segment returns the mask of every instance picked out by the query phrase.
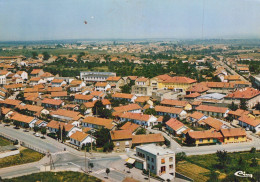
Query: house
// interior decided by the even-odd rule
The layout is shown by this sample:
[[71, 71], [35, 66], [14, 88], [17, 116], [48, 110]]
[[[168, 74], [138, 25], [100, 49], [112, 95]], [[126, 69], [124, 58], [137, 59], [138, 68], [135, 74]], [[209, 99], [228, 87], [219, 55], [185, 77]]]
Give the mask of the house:
[[205, 93], [209, 90], [211, 89], [209, 88], [203, 84], [199, 83], [194, 85], [193, 85], [186, 90], [186, 94], [188, 95], [193, 93], [197, 93], [201, 94]]
[[115, 131], [110, 131], [110, 133], [111, 139], [114, 144], [114, 151], [120, 152], [124, 152], [124, 151], [128, 152], [132, 146], [132, 131], [130, 130], [117, 130]]
[[80, 112], [66, 110], [64, 109], [59, 109], [55, 111], [52, 111], [50, 114], [54, 119], [67, 122], [70, 121], [78, 121], [82, 118], [84, 117], [80, 114]]
[[4, 85], [8, 82], [7, 81], [6, 79], [9, 74], [11, 74], [11, 72], [4, 70], [0, 70], [0, 85]]
[[150, 97], [151, 96], [140, 96], [136, 98], [134, 102], [138, 104], [142, 107], [146, 105], [146, 104], [150, 104], [148, 105], [153, 106], [153, 102]]
[[223, 136], [223, 143], [235, 143], [246, 142], [247, 140], [246, 131], [242, 128], [231, 128], [227, 129], [221, 129], [220, 131]]
[[200, 145], [209, 144], [213, 144], [218, 143], [223, 141], [223, 137], [221, 133], [221, 132], [216, 131], [212, 130], [205, 130], [203, 131], [189, 131], [186, 135], [186, 142], [192, 144]]
[[112, 98], [118, 100], [125, 100], [129, 102], [134, 102], [134, 101], [136, 98], [136, 96], [132, 94], [120, 93], [114, 93], [116, 94], [112, 94]]
[[102, 82], [106, 81], [108, 77], [115, 77], [116, 75], [116, 73], [110, 72], [93, 72], [85, 71], [81, 71], [80, 74], [80, 79], [85, 81], [88, 82], [100, 82], [104, 81]]
[[121, 77], [108, 77], [106, 81], [107, 83], [111, 85], [115, 85], [117, 89], [120, 89], [121, 86], [125, 85], [125, 82], [123, 78]]
[[233, 102], [238, 105], [240, 105], [242, 99], [244, 99], [248, 108], [252, 108], [257, 104], [259, 103], [260, 99], [260, 91], [251, 87], [247, 87], [236, 91], [225, 96], [224, 101], [225, 99], [225, 103], [230, 104]]
[[135, 80], [135, 85], [132, 86], [131, 91], [132, 94], [135, 94], [139, 96], [152, 96], [153, 87], [150, 86], [150, 83], [148, 78], [142, 77], [140, 77]]
[[82, 91], [82, 89], [87, 85], [81, 80], [74, 80], [72, 81], [71, 81], [69, 85], [70, 87], [70, 91], [73, 92], [78, 92]]
[[255, 133], [259, 133], [260, 131], [260, 119], [256, 119], [248, 116], [246, 115], [241, 116], [239, 119], [238, 117], [239, 125], [242, 127], [247, 129], [248, 130], [254, 131]]
[[5, 89], [9, 91], [15, 91], [13, 92], [19, 91], [23, 91], [25, 88], [27, 86], [21, 83], [18, 84], [9, 84], [4, 86]]
[[10, 99], [6, 99], [0, 102], [0, 104], [1, 106], [9, 108], [14, 108], [20, 105], [21, 103], [22, 105], [22, 101], [18, 100]]
[[13, 110], [9, 108], [1, 107], [0, 110], [0, 115], [4, 116], [4, 118], [6, 118], [10, 119], [10, 118], [14, 112]]
[[136, 113], [126, 112], [119, 115], [119, 117], [121, 122], [129, 121], [133, 121], [133, 122], [142, 126], [147, 126], [145, 127], [153, 126], [158, 124], [157, 119], [155, 116], [141, 113]]
[[224, 78], [224, 82], [232, 82], [230, 83], [237, 81], [241, 81], [240, 75], [226, 75]]
[[90, 116], [87, 116], [82, 122], [82, 126], [84, 127], [88, 127], [96, 129], [106, 128], [110, 130], [112, 130], [115, 126], [112, 119], [107, 119]]
[[62, 131], [63, 129], [64, 128], [67, 133], [67, 137], [69, 137], [74, 133], [77, 131], [81, 131], [81, 129], [76, 126], [75, 126], [71, 124], [57, 121], [53, 120], [49, 122], [46, 126], [48, 129], [50, 133], [57, 133], [59, 131], [59, 127]]
[[45, 83], [45, 81], [39, 77], [33, 77], [28, 81], [30, 81], [29, 85], [32, 86], [38, 85], [44, 83]]
[[119, 128], [122, 130], [129, 130], [133, 133], [135, 133], [140, 127], [141, 126], [132, 122], [127, 122], [122, 126]]
[[51, 98], [56, 99], [66, 100], [68, 98], [68, 94], [67, 91], [63, 91], [59, 92], [51, 92]]
[[168, 75], [160, 75], [156, 77], [157, 79], [158, 90], [159, 89], [168, 89], [178, 91], [180, 92], [185, 91], [190, 87], [197, 82], [196, 80], [186, 77], [182, 77], [178, 76], [172, 77]]
[[94, 91], [89, 94], [95, 97], [93, 98], [100, 99], [98, 100], [103, 99], [104, 99], [106, 95], [106, 94], [101, 91]]
[[105, 92], [111, 89], [111, 85], [106, 82], [97, 82], [95, 85], [95, 89], [96, 91], [100, 91]]
[[51, 82], [51, 86], [54, 87], [61, 87], [65, 85], [66, 85], [66, 81], [65, 81], [62, 79], [53, 79]]
[[81, 148], [82, 146], [87, 144], [88, 143], [95, 143], [96, 141], [96, 139], [92, 136], [84, 132], [79, 131], [75, 131], [75, 133], [73, 133], [70, 137], [70, 143], [77, 146]]
[[48, 123], [49, 122], [47, 122], [43, 120], [40, 120], [36, 121], [34, 125], [40, 128], [42, 127], [46, 127]]
[[20, 76], [22, 80], [27, 81], [28, 79], [28, 73], [24, 71], [19, 71], [15, 73]]
[[193, 124], [197, 124], [198, 122], [199, 121], [207, 118], [208, 117], [200, 112], [194, 111], [196, 112], [194, 112], [189, 116], [188, 116], [187, 120], [193, 123]]
[[50, 99], [46, 98], [42, 100], [41, 103], [42, 103], [41, 105], [45, 108], [57, 109], [62, 107], [64, 104], [65, 103], [61, 100], [57, 99]]
[[175, 100], [167, 99], [163, 99], [160, 104], [164, 106], [173, 107], [179, 108], [183, 108], [185, 110], [192, 110], [192, 108], [191, 104], [188, 103], [190, 102], [185, 101]]
[[175, 135], [181, 135], [183, 131], [184, 131], [189, 128], [186, 126], [181, 122], [174, 118], [171, 118], [170, 120], [165, 123], [166, 124], [166, 128], [167, 128], [169, 132]]
[[135, 167], [139, 169], [149, 171], [154, 174], [166, 180], [168, 179], [171, 180], [175, 177], [175, 154], [172, 150], [163, 148], [164, 147], [157, 146], [154, 144], [147, 144], [149, 145], [137, 146], [136, 149], [136, 155], [131, 157], [126, 161], [133, 161]]
[[22, 111], [28, 112], [27, 113], [38, 117], [42, 115], [40, 114], [47, 114], [45, 115], [49, 114], [49, 111], [40, 106], [35, 105], [31, 105], [27, 104], [28, 105], [18, 105], [20, 106], [16, 107]]
[[89, 102], [93, 101], [94, 97], [93, 95], [88, 95], [76, 94], [74, 98], [74, 102], [79, 104], [87, 102]]
[[133, 135], [132, 142], [132, 147], [134, 147], [140, 145], [144, 145], [153, 143], [156, 144], [161, 145], [163, 144], [165, 140], [162, 134], [160, 133], [156, 133], [158, 134], [149, 134], [145, 135], [147, 134], [137, 135]]
[[223, 128], [229, 128], [221, 122], [221, 121], [211, 117], [209, 117], [205, 119], [199, 121], [200, 124], [203, 124], [209, 129], [213, 128], [214, 129], [217, 131], [221, 130]]
[[207, 106], [209, 105], [199, 105], [199, 106], [195, 108], [198, 111], [206, 115], [214, 116], [217, 117], [222, 118], [227, 117], [227, 115], [229, 111], [229, 109], [225, 107]]
[[54, 75], [48, 72], [46, 72], [40, 76], [45, 82], [49, 83], [54, 79]]
[[0, 100], [5, 100], [6, 99], [7, 91], [5, 88], [1, 87], [0, 90]]
[[181, 108], [177, 108], [171, 107], [161, 106], [157, 105], [156, 107], [155, 105], [155, 110], [157, 113], [157, 115], [162, 115], [160, 116], [168, 115], [172, 118], [177, 118], [177, 117], [181, 119], [182, 119], [186, 118], [187, 114], [188, 113]]
[[232, 90], [233, 92], [235, 88], [235, 84], [234, 83], [218, 82], [202, 82], [198, 84], [203, 85], [211, 89], [206, 92], [208, 93], [226, 93], [224, 94], [231, 92]]
[[114, 107], [113, 110], [118, 113], [132, 112], [133, 113], [141, 113], [141, 109], [143, 109], [137, 104], [131, 104], [122, 106], [116, 107]]
[[245, 110], [239, 109], [238, 109], [235, 111], [230, 110], [228, 113], [228, 116], [234, 118], [232, 119], [236, 119], [236, 120], [240, 117], [244, 115], [248, 115], [249, 113], [250, 112]]
[[30, 128], [33, 128], [35, 123], [36, 123], [37, 119], [34, 117], [29, 116], [20, 114], [18, 113], [14, 113], [13, 117], [12, 115], [10, 119], [13, 121], [18, 121], [22, 127], [25, 127], [26, 124], [28, 124]]
[[30, 74], [31, 77], [39, 77], [44, 74], [44, 71], [41, 69], [33, 69], [31, 73]]

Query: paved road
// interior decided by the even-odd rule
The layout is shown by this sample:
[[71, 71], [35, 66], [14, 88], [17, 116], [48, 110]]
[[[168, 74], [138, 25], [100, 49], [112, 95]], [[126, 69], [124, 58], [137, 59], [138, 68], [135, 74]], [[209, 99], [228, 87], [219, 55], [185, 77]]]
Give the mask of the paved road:
[[233, 74], [231, 75], [239, 75], [241, 77], [242, 81], [248, 82], [249, 81], [245, 79], [244, 76], [243, 76], [239, 74], [230, 67], [225, 63], [222, 61], [220, 61], [220, 64], [231, 73]]

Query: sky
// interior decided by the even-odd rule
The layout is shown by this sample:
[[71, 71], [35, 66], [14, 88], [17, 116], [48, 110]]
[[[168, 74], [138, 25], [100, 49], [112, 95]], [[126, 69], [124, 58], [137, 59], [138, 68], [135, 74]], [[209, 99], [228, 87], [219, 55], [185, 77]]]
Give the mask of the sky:
[[[260, 0], [0, 0], [0, 41], [16, 41], [39, 40], [81, 39], [133, 39], [156, 38], [195, 39], [199, 39], [222, 38], [226, 39], [243, 38], [260, 38]], [[86, 19], [87, 24], [83, 24]]]

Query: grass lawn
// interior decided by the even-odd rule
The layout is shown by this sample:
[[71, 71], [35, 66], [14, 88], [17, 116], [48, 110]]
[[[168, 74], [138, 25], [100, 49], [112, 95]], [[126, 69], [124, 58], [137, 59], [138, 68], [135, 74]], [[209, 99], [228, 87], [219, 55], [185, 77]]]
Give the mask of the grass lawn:
[[15, 155], [7, 157], [0, 159], [0, 168], [8, 167], [16, 165], [20, 165], [22, 164], [29, 163], [33, 162], [38, 161], [43, 157], [43, 155], [30, 149], [25, 149], [20, 151], [20, 154]]
[[9, 179], [7, 179], [3, 182], [19, 182], [30, 181], [37, 182], [35, 181], [54, 182], [101, 182], [101, 180], [95, 177], [84, 174], [85, 173], [73, 172], [68, 171], [66, 172], [45, 172], [37, 173], [20, 177]]
[[2, 137], [0, 137], [0, 146], [3, 146], [12, 145], [12, 142]]
[[[186, 159], [177, 163], [176, 171], [181, 173], [191, 178], [195, 181], [205, 181], [209, 180], [210, 174], [210, 172], [214, 171], [218, 173], [219, 175], [218, 180], [221, 181], [232, 181], [236, 180], [234, 174], [237, 171], [244, 171], [248, 174], [253, 174], [253, 178], [252, 181], [255, 181], [259, 176], [260, 156], [260, 152], [258, 151], [255, 153], [246, 152], [228, 153], [228, 155], [230, 158], [230, 162], [228, 163], [226, 168], [222, 169], [218, 169], [217, 167], [218, 161], [217, 155], [215, 154], [202, 155], [190, 156], [186, 157]], [[253, 167], [251, 166], [252, 160], [255, 156], [258, 162], [258, 166], [257, 167]], [[244, 179], [239, 179], [239, 181], [251, 181], [247, 178], [242, 178]], [[241, 157], [243, 161], [243, 165], [239, 164], [239, 161]]]
[[208, 181], [209, 177], [205, 176], [211, 172], [209, 170], [199, 166], [186, 161], [181, 161], [183, 162], [179, 162], [176, 168], [176, 171], [182, 174], [191, 178], [195, 181], [199, 181], [204, 182]]

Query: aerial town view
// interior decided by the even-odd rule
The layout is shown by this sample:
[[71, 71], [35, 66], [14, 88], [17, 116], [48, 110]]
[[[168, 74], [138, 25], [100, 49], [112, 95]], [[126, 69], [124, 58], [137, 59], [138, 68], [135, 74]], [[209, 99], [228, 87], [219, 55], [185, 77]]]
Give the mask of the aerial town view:
[[98, 1], [82, 0], [0, 0], [0, 182], [164, 182], [260, 182], [260, 10], [260, 0], [131, 0], [102, 0]]

